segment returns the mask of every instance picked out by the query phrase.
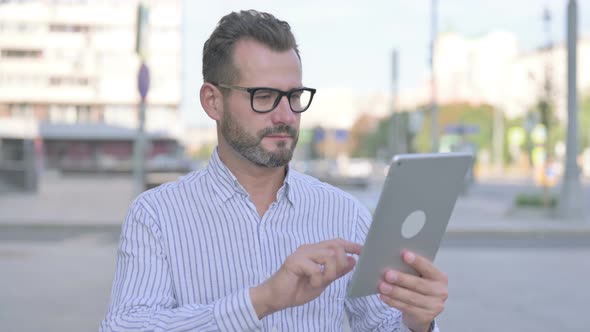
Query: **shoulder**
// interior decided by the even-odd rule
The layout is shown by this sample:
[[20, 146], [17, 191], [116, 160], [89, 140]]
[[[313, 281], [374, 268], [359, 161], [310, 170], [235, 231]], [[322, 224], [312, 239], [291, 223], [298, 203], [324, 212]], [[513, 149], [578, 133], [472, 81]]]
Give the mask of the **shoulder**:
[[175, 180], [164, 183], [154, 188], [148, 190], [140, 194], [131, 205], [137, 209], [141, 208], [153, 216], [157, 215], [157, 210], [164, 206], [168, 207], [173, 203], [177, 202], [182, 199], [185, 199], [187, 195], [195, 196], [199, 196], [201, 192], [206, 190], [206, 169], [203, 169], [191, 172], [184, 175]]
[[312, 176], [293, 170], [289, 172], [293, 172], [291, 179], [296, 191], [303, 197], [310, 197], [344, 201], [351, 205], [356, 209], [364, 210], [365, 209], [364, 205], [354, 196], [352, 194], [332, 185], [322, 181]]

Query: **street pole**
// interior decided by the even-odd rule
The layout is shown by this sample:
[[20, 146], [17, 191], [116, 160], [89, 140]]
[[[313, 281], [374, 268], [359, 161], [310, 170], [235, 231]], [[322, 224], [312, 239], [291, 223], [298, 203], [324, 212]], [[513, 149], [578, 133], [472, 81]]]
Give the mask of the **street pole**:
[[405, 152], [405, 135], [403, 122], [397, 108], [399, 75], [398, 68], [399, 54], [397, 49], [394, 49], [392, 53], [392, 95], [389, 131], [389, 138], [390, 156], [392, 157], [397, 154]]
[[138, 107], [138, 127], [134, 147], [134, 170], [135, 194], [139, 194], [145, 190], [145, 178], [146, 144], [145, 126], [146, 110], [146, 99], [150, 84], [149, 69], [146, 64], [142, 61], [138, 74], [138, 88], [140, 95], [140, 101]]
[[145, 62], [147, 52], [149, 9], [140, 2], [137, 10], [136, 43], [136, 52], [140, 58], [141, 62], [137, 78], [137, 86], [140, 96], [140, 100], [138, 106], [138, 126], [133, 149], [133, 167], [134, 189], [134, 194], [137, 195], [145, 190], [145, 179], [146, 145], [145, 125], [146, 113], [146, 100], [150, 84], [150, 74], [149, 69]]
[[567, 101], [568, 115], [567, 132], [566, 155], [565, 171], [562, 186], [561, 197], [559, 201], [559, 215], [564, 218], [569, 219], [583, 219], [583, 195], [580, 180], [580, 172], [577, 164], [578, 144], [578, 125], [577, 121], [578, 111], [577, 88], [577, 5], [575, 0], [569, 0], [567, 7]]
[[545, 49], [545, 61], [542, 103], [540, 105], [541, 121], [544, 126], [545, 132], [545, 140], [543, 145], [544, 155], [542, 166], [541, 180], [543, 189], [543, 204], [545, 208], [549, 207], [550, 201], [550, 196], [548, 178], [548, 171], [553, 160], [553, 154], [551, 150], [551, 140], [550, 140], [552, 129], [553, 109], [552, 96], [553, 85], [552, 72], [552, 51], [553, 47], [550, 30], [551, 24], [551, 14], [548, 8], [546, 7], [543, 13], [543, 19], [547, 41]]
[[438, 115], [437, 94], [437, 89], [435, 69], [435, 46], [437, 35], [437, 0], [431, 0], [431, 34], [430, 57], [431, 81], [431, 150], [436, 153], [439, 149], [439, 131], [438, 127], [439, 123]]

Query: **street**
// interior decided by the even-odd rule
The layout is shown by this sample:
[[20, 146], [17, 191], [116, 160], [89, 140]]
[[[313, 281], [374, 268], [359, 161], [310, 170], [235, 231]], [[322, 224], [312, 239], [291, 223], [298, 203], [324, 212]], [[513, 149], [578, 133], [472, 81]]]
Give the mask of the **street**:
[[[577, 332], [588, 331], [586, 316], [590, 294], [588, 279], [590, 272], [590, 235], [573, 235], [517, 236], [457, 234], [446, 237], [435, 263], [450, 276], [450, 297], [445, 311], [438, 320], [442, 331], [464, 332], [473, 331], [568, 331]], [[0, 317], [2, 331], [95, 331], [106, 310], [114, 268], [118, 231], [116, 227], [97, 229], [72, 228], [27, 230], [6, 226], [0, 234]]]

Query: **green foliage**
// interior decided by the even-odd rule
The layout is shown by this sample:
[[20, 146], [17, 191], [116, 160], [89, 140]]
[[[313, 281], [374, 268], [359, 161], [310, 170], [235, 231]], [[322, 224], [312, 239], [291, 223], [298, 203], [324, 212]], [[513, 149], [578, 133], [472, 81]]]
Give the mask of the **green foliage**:
[[509, 146], [509, 142], [507, 138], [509, 129], [515, 127], [524, 127], [524, 118], [522, 117], [512, 119], [505, 119], [504, 123], [504, 127], [503, 150], [503, 160], [508, 164], [515, 162], [517, 160], [512, 160], [512, 156], [510, 154]]
[[[452, 104], [439, 107], [439, 128], [441, 133], [444, 133], [446, 126], [459, 124], [475, 126], [479, 129], [477, 133], [465, 136], [467, 141], [474, 144], [480, 148], [490, 148], [492, 143], [493, 127], [493, 115], [494, 109], [488, 105], [475, 106], [467, 104]], [[362, 138], [358, 148], [352, 154], [353, 157], [361, 157], [376, 158], [379, 151], [388, 147], [388, 140], [390, 121], [389, 116], [381, 119], [375, 131]], [[429, 152], [431, 143], [431, 134], [430, 130], [431, 124], [429, 109], [425, 107], [413, 112], [423, 112], [423, 119], [421, 127], [413, 138], [413, 142], [410, 142], [410, 150], [417, 152]]]
[[351, 157], [356, 158], [377, 158], [379, 150], [388, 148], [388, 137], [390, 122], [388, 116], [379, 121], [376, 129], [372, 132], [367, 134], [363, 137], [360, 138], [360, 143], [357, 149], [351, 153]]
[[555, 147], [558, 142], [563, 141], [565, 144], [566, 136], [566, 126], [562, 124], [556, 125], [558, 124], [554, 124], [549, 134], [549, 142], [551, 149], [551, 151], [555, 151]]
[[420, 111], [423, 112], [423, 119], [422, 126], [416, 135], [413, 143], [415, 147], [417, 152], [423, 153], [431, 151], [431, 115], [429, 111]]
[[[473, 125], [479, 127], [479, 133], [467, 136], [467, 141], [475, 144], [480, 149], [487, 149], [491, 150], [493, 139], [494, 110], [492, 106], [488, 105], [451, 104], [441, 106], [439, 110], [439, 128], [442, 134], [447, 125], [455, 124]], [[353, 157], [359, 157], [376, 158], [379, 151], [388, 147], [388, 139], [390, 122], [388, 116], [380, 121], [376, 129], [361, 139], [359, 146], [353, 153]], [[530, 109], [529, 113], [536, 112], [539, 119], [543, 118], [549, 122], [549, 145], [553, 151], [555, 144], [566, 139], [566, 125], [557, 122], [551, 113], [551, 105], [540, 100], [536, 106]], [[415, 152], [429, 152], [431, 141], [430, 131], [431, 121], [428, 107], [423, 107], [413, 112], [423, 112], [423, 119], [422, 126], [413, 138], [412, 147]], [[580, 150], [590, 147], [590, 93], [581, 99], [579, 116], [580, 130]], [[505, 162], [511, 162], [506, 137], [509, 128], [516, 126], [524, 127], [525, 117], [521, 117], [508, 120], [503, 117], [504, 125], [503, 154]], [[522, 147], [527, 151], [527, 147]]]
[[480, 148], [487, 148], [491, 149], [493, 138], [493, 117], [494, 109], [489, 105], [483, 105], [479, 107], [475, 107], [467, 105], [453, 110], [458, 113], [459, 117], [458, 122], [464, 124], [476, 125], [479, 129], [479, 133], [469, 136], [469, 141], [476, 144]]
[[[491, 149], [493, 132], [493, 115], [494, 109], [489, 105], [477, 105], [477, 106], [466, 104], [451, 104], [440, 107], [439, 112], [439, 130], [441, 135], [444, 134], [445, 128], [449, 125], [466, 125], [478, 127], [478, 132], [474, 134], [470, 134], [465, 137], [467, 141], [476, 145], [479, 149], [486, 148]], [[430, 151], [431, 138], [430, 133], [430, 127], [431, 123], [430, 116], [430, 112], [426, 110], [423, 125], [416, 137], [414, 143], [418, 152], [423, 152]]]
[[376, 158], [377, 142], [377, 137], [374, 133], [370, 133], [360, 138], [360, 143], [358, 147], [350, 154], [352, 158]]
[[[539, 193], [535, 193], [533, 194], [519, 194], [516, 198], [515, 204], [519, 207], [545, 207], [544, 198], [543, 194]], [[548, 196], [548, 207], [552, 208], [557, 206], [558, 198], [554, 195]]]

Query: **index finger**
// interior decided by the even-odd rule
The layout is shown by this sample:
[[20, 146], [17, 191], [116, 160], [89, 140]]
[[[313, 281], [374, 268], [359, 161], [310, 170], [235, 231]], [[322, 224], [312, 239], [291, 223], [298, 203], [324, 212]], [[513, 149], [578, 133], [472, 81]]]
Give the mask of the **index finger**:
[[327, 240], [329, 241], [324, 241], [324, 245], [331, 246], [335, 245], [342, 248], [346, 253], [360, 255], [363, 246], [357, 243], [338, 238], [339, 239]]
[[422, 277], [433, 280], [447, 281], [447, 276], [441, 271], [429, 260], [422, 256], [421, 256], [409, 251], [405, 250], [402, 253], [402, 259], [419, 273]]

